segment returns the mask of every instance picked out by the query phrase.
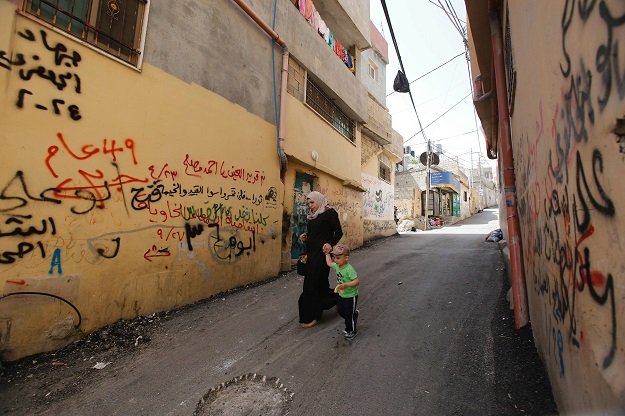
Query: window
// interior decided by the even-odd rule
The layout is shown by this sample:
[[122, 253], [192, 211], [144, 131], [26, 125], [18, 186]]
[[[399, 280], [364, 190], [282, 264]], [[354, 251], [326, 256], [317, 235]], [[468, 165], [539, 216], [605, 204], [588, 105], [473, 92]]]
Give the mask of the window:
[[306, 92], [306, 103], [318, 113], [322, 117], [330, 123], [338, 132], [354, 143], [354, 138], [355, 122], [350, 118], [334, 103], [332, 99], [327, 96], [315, 82], [308, 78]]
[[379, 164], [379, 178], [389, 183], [391, 182], [391, 174], [390, 167], [381, 162]]
[[467, 192], [465, 191], [463, 191], [463, 199], [466, 203], [467, 199]]
[[145, 14], [147, 10], [147, 0], [26, 0], [23, 7], [24, 11], [118, 58], [135, 66], [139, 63], [141, 36]]
[[374, 61], [369, 60], [368, 67], [368, 73], [370, 77], [374, 80], [377, 80], [378, 67], [372, 62]]

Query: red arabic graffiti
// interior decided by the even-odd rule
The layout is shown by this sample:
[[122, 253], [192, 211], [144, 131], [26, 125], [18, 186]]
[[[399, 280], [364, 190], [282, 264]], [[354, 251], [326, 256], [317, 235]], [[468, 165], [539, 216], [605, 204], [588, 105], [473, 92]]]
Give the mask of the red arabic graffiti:
[[200, 177], [203, 175], [211, 175], [220, 176], [225, 179], [231, 179], [235, 181], [241, 180], [253, 184], [260, 182], [261, 186], [266, 178], [264, 172], [265, 171], [254, 170], [250, 171], [243, 168], [236, 168], [232, 165], [230, 169], [224, 167], [226, 163], [223, 161], [209, 160], [205, 166], [198, 160], [193, 160], [187, 153], [186, 155], [183, 164], [185, 168], [185, 174], [189, 176]]
[[[59, 198], [78, 199], [89, 201], [92, 205], [85, 210], [75, 211], [77, 213], [86, 213], [95, 207], [104, 208], [104, 202], [111, 198], [111, 187], [122, 193], [124, 185], [135, 183], [148, 183], [148, 177], [137, 177], [121, 173], [118, 165], [125, 154], [130, 159], [133, 166], [138, 164], [135, 149], [134, 139], [127, 138], [123, 141], [123, 145], [116, 140], [104, 138], [101, 145], [85, 144], [78, 149], [70, 145], [63, 133], [58, 132], [56, 136], [59, 143], [48, 146], [45, 164], [54, 178], [63, 178], [56, 187], [54, 195]], [[63, 160], [62, 156], [81, 162], [89, 160], [92, 167], [94, 157], [104, 158], [106, 162], [102, 164], [102, 168], [98, 168], [86, 170], [79, 168], [69, 174], [61, 176], [59, 171], [67, 168], [67, 160]], [[104, 165], [108, 168], [109, 172], [105, 173]]]

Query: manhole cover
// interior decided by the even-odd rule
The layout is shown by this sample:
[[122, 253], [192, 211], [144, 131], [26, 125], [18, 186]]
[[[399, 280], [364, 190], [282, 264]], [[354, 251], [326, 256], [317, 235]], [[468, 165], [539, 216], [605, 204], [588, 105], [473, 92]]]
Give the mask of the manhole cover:
[[278, 378], [269, 378], [265, 376], [254, 374], [247, 374], [233, 379], [210, 389], [198, 402], [194, 415], [199, 416], [207, 415], [214, 416], [222, 415], [235, 416], [252, 415], [275, 416], [283, 416], [287, 414], [288, 406], [293, 394], [288, 391]]

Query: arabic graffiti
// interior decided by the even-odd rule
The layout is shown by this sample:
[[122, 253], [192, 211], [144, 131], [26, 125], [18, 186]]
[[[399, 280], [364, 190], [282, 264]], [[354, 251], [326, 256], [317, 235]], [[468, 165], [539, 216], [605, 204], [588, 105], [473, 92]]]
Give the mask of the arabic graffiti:
[[[58, 144], [53, 144], [48, 147], [45, 165], [52, 176], [56, 179], [62, 179], [54, 188], [54, 196], [58, 198], [72, 199], [86, 201], [86, 205], [82, 207], [72, 207], [71, 211], [76, 214], [85, 214], [96, 208], [104, 209], [106, 201], [112, 198], [111, 187], [119, 192], [125, 201], [124, 185], [136, 183], [147, 183], [149, 178], [139, 175], [135, 176], [121, 173], [119, 165], [123, 161], [130, 166], [138, 166], [134, 139], [130, 138], [123, 139], [123, 145], [116, 140], [104, 138], [101, 145], [89, 144], [82, 145], [79, 150], [70, 145], [69, 141], [62, 132], [58, 132], [56, 136]], [[80, 164], [88, 162], [91, 169], [82, 169]], [[91, 167], [103, 158], [97, 168]], [[99, 160], [90, 160], [95, 158]]]
[[[35, 43], [40, 42], [43, 48], [40, 52], [51, 53], [52, 57], [51, 67], [48, 67], [43, 63], [45, 56], [36, 52], [29, 55], [23, 52], [15, 52], [12, 59], [9, 52], [0, 50], [0, 68], [11, 70], [19, 68], [18, 73], [20, 80], [25, 83], [30, 82], [35, 78], [47, 81], [60, 92], [66, 92], [66, 88], [71, 87], [74, 94], [82, 94], [81, 77], [74, 71], [82, 60], [81, 55], [75, 51], [69, 51], [66, 46], [61, 43], [52, 44], [48, 38], [48, 32], [43, 29], [39, 31], [39, 39], [29, 28], [18, 32], [19, 36], [26, 41]], [[75, 104], [68, 104], [63, 98], [54, 98], [49, 102], [36, 99], [36, 94], [26, 88], [20, 88], [17, 95], [16, 106], [22, 110], [27, 105], [31, 105], [36, 109], [44, 111], [51, 111], [56, 115], [67, 114], [71, 120], [77, 121], [82, 118], [79, 107]]]
[[56, 190], [53, 188], [44, 189], [38, 196], [31, 195], [22, 171], [17, 171], [13, 178], [4, 186], [0, 192], [0, 213], [9, 213], [27, 206], [30, 201], [34, 201], [45, 202], [55, 204], [61, 204], [60, 200], [45, 195]]
[[[56, 235], [56, 228], [54, 220], [50, 217], [46, 219], [41, 220], [41, 228], [34, 225], [22, 227], [25, 220], [32, 220], [32, 215], [19, 215], [15, 216], [10, 216], [5, 221], [0, 232], [0, 238], [19, 236], [21, 240], [28, 237], [46, 235]], [[34, 254], [38, 251], [42, 258], [46, 258], [46, 253], [43, 241], [39, 240], [34, 242], [31, 241], [18, 241], [15, 249], [10, 250], [0, 251], [0, 264], [12, 264], [18, 259], [22, 259], [28, 254], [32, 252]]]
[[[99, 247], [95, 248], [95, 249], [99, 256], [107, 259], [111, 259], [116, 257], [119, 252], [121, 239], [118, 237], [111, 240], [111, 241], [115, 243], [115, 247], [112, 252], [112, 253], [109, 254], [105, 248], [101, 247]], [[91, 249], [93, 243], [90, 240], [88, 243]]]
[[161, 248], [159, 249], [156, 245], [152, 245], [150, 249], [147, 250], [144, 254], [144, 259], [151, 262], [153, 257], [167, 257], [171, 256], [171, 254], [168, 247]]
[[[134, 187], [130, 190], [133, 194], [131, 201], [131, 207], [136, 210], [142, 210], [147, 209], [152, 213], [152, 204], [156, 203], [164, 197], [187, 197], [192, 196], [205, 195], [211, 198], [215, 197], [225, 201], [232, 199], [240, 201], [249, 201], [253, 204], [259, 206], [267, 199], [267, 196], [263, 197], [262, 193], [255, 193], [249, 194], [246, 190], [233, 187], [229, 189], [225, 189], [221, 186], [211, 189], [210, 187], [201, 185], [195, 185], [189, 188], [182, 186], [179, 182], [175, 182], [171, 188], [167, 189], [159, 178], [151, 184], [143, 187]], [[153, 215], [158, 213], [154, 211]], [[173, 217], [170, 213], [169, 217]]]
[[208, 160], [204, 166], [199, 160], [193, 160], [187, 153], [183, 162], [185, 175], [195, 177], [201, 177], [204, 175], [211, 175], [218, 176], [225, 179], [230, 179], [234, 181], [244, 181], [251, 184], [259, 183], [262, 186], [266, 178], [264, 171], [256, 170], [247, 170], [241, 167], [235, 168], [232, 164], [230, 169], [226, 167], [226, 161]]
[[[208, 247], [210, 252], [217, 261], [224, 262], [232, 262], [244, 254], [248, 256], [256, 251], [256, 234], [255, 230], [247, 231], [251, 234], [247, 237], [241, 237], [242, 230], [230, 227], [225, 227], [231, 231], [224, 234], [224, 230], [216, 223], [207, 224], [208, 232]], [[188, 221], [185, 225], [185, 231], [187, 238], [187, 246], [189, 251], [193, 251], [192, 240], [204, 233], [204, 224], [191, 225]]]
[[[535, 135], [524, 133], [516, 139], [521, 151], [515, 151], [515, 163], [519, 168], [518, 183], [524, 183], [523, 192], [519, 193], [519, 212], [523, 229], [524, 255], [528, 265], [528, 288], [543, 305], [545, 311], [541, 331], [548, 344], [548, 353], [557, 372], [564, 378], [571, 373], [569, 369], [579, 357], [573, 352], [590, 356], [599, 370], [620, 371], [618, 355], [624, 341], [619, 330], [622, 293], [617, 281], [618, 271], [623, 269], [623, 261], [611, 253], [619, 250], [620, 233], [623, 228], [622, 213], [617, 212], [622, 198], [617, 178], [622, 166], [616, 165], [612, 154], [622, 151], [604, 127], [613, 123], [611, 108], [621, 108], [625, 97], [625, 80], [618, 43], [625, 31], [625, 14], [615, 15], [613, 3], [602, 1], [580, 1], [566, 0], [562, 17], [562, 54], [560, 60], [561, 87], [560, 99], [550, 110], [543, 121], [543, 102], [539, 103]], [[571, 34], [583, 31], [595, 33], [583, 43], [573, 42]], [[549, 143], [546, 132], [550, 132], [552, 141], [544, 153], [543, 143]], [[551, 129], [542, 127], [551, 117]]]

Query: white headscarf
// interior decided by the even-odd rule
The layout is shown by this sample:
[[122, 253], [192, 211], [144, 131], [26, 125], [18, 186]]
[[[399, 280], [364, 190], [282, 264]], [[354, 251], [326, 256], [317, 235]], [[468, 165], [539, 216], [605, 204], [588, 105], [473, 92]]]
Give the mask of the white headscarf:
[[307, 219], [310, 220], [314, 219], [320, 214], [332, 208], [329, 204], [327, 198], [321, 193], [317, 191], [312, 191], [307, 195], [307, 199], [311, 199], [316, 203], [318, 207], [317, 211], [311, 213], [307, 215]]

